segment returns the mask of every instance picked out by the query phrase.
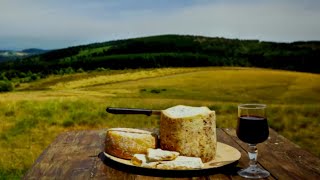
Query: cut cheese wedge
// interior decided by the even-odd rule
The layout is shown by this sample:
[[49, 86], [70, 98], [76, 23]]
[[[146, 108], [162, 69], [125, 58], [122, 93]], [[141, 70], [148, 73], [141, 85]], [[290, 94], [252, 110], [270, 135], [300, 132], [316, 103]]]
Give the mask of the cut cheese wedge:
[[146, 155], [144, 154], [134, 154], [133, 159], [132, 157], [131, 161], [133, 165], [142, 166], [140, 165], [147, 162], [147, 160]]
[[135, 154], [131, 160], [131, 163], [134, 165], [144, 167], [152, 168], [156, 168], [156, 166], [161, 162], [149, 162], [147, 159], [146, 155], [144, 154]]
[[153, 149], [149, 148], [147, 151], [147, 157], [148, 161], [159, 161], [172, 160], [177, 159], [175, 158], [179, 156], [179, 153], [174, 151], [170, 151], [159, 149]]

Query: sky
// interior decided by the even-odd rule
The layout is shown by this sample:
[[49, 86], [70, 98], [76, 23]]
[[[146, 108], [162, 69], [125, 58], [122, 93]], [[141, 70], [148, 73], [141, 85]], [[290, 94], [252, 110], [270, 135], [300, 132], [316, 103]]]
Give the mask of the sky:
[[0, 49], [6, 49], [19, 50], [29, 48], [54, 49], [105, 41], [163, 34], [182, 34], [243, 39], [255, 39], [263, 41], [286, 42], [320, 40], [320, 0], [0, 0]]

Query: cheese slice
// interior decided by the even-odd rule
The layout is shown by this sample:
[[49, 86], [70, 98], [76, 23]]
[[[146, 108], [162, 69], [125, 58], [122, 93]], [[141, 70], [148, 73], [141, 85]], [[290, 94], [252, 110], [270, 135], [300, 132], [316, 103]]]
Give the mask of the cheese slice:
[[131, 160], [131, 161], [133, 165], [142, 166], [140, 165], [147, 162], [147, 160], [146, 155], [144, 154], [134, 154], [134, 155]]
[[131, 163], [134, 165], [143, 167], [152, 168], [156, 168], [156, 166], [161, 162], [149, 162], [147, 159], [146, 155], [144, 154], [134, 154], [133, 158], [131, 159]]
[[157, 148], [159, 149], [155, 149], [149, 148], [147, 151], [147, 157], [148, 161], [158, 161], [173, 160], [177, 157], [178, 157], [180, 153], [174, 151], [170, 151], [164, 150]]
[[205, 166], [204, 165], [202, 162], [201, 158], [195, 157], [178, 156], [175, 160], [171, 161], [161, 161], [156, 167], [156, 168], [161, 169], [175, 169], [179, 170], [192, 169], [199, 169]]

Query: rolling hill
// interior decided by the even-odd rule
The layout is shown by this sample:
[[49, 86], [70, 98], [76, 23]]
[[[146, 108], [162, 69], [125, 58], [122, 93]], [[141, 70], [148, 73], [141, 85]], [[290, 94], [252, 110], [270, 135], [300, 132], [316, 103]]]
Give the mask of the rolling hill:
[[77, 46], [54, 50], [38, 55], [31, 56], [14, 61], [4, 62], [0, 64], [0, 70], [7, 79], [19, 78], [24, 77], [26, 73], [37, 73], [37, 75], [42, 77], [51, 74], [61, 74], [70, 73], [81, 70], [82, 71], [94, 70], [98, 68], [113, 69], [161, 68], [162, 67], [192, 67], [215, 66], [228, 66], [257, 67], [298, 71], [320, 73], [320, 69], [316, 65], [320, 57], [320, 42], [316, 41], [287, 43], [265, 42], [257, 40], [248, 40], [230, 39], [215, 37], [209, 37], [185, 35], [161, 35], [154, 36], [112, 41]]

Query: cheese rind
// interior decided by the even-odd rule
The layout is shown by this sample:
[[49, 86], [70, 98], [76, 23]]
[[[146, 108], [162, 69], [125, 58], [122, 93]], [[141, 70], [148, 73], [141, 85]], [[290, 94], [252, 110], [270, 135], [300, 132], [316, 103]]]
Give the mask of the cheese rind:
[[160, 145], [161, 149], [166, 150], [175, 151], [179, 152], [182, 156], [196, 157], [200, 157], [204, 163], [213, 160], [215, 157], [217, 144], [216, 135], [216, 119], [215, 112], [206, 107], [194, 107], [188, 106], [178, 105], [162, 111], [160, 123]]
[[105, 152], [116, 157], [122, 158], [125, 159], [130, 159], [132, 158], [134, 154], [146, 154], [148, 148], [157, 148], [157, 136], [153, 135], [151, 132], [138, 129], [128, 128], [112, 128], [108, 130], [107, 131], [106, 135], [105, 148]]

